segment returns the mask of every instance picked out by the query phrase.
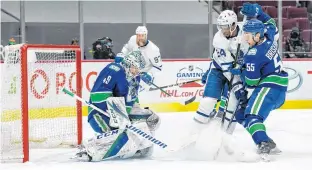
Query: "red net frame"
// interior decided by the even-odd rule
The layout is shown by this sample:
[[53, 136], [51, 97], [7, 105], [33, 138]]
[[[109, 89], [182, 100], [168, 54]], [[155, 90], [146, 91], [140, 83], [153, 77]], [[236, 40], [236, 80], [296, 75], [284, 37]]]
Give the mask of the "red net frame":
[[[21, 47], [21, 91], [22, 101], [21, 105], [22, 119], [22, 130], [23, 152], [24, 156], [23, 158], [23, 162], [25, 162], [29, 161], [30, 154], [29, 153], [30, 148], [29, 145], [29, 124], [28, 119], [29, 121], [28, 94], [28, 81], [29, 83], [28, 76], [28, 66], [27, 62], [28, 62], [27, 50], [31, 48], [38, 49], [59, 49], [74, 50], [76, 53], [76, 90], [76, 94], [81, 97], [82, 93], [82, 86], [81, 81], [82, 83], [81, 72], [81, 51], [79, 46], [69, 45], [56, 45], [34, 44], [26, 44]], [[82, 138], [82, 104], [80, 101], [76, 101], [77, 113], [77, 138], [78, 144], [81, 144]]]

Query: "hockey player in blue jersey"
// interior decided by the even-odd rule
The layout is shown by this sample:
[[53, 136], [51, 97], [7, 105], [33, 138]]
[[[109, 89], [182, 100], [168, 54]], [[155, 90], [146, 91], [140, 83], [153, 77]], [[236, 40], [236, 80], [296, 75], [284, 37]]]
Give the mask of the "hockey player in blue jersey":
[[259, 4], [255, 3], [252, 4], [248, 2], [247, 2], [245, 3], [244, 3], [240, 12], [243, 15], [247, 17], [247, 20], [252, 19], [256, 19], [260, 21], [264, 24], [265, 28], [264, 33], [267, 39], [271, 40], [272, 41], [277, 41], [279, 37], [278, 27], [277, 29], [276, 24], [276, 23], [274, 19], [272, 18], [262, 10], [262, 8]]
[[[121, 63], [110, 63], [100, 72], [91, 90], [89, 102], [102, 110], [118, 118], [118, 123], [114, 122], [112, 118], [108, 117], [89, 106], [88, 113], [88, 121], [94, 131], [97, 132], [97, 135], [85, 141], [79, 151], [76, 155], [79, 160], [98, 161], [114, 158], [123, 158], [148, 156], [153, 152], [153, 147], [150, 142], [141, 139], [132, 133], [125, 130], [126, 123], [130, 120], [136, 127], [152, 136], [159, 124], [159, 117], [153, 112], [147, 108], [143, 109], [136, 108], [136, 111], [132, 110], [133, 105], [137, 98], [141, 68], [140, 65], [141, 51], [133, 51], [126, 55]], [[126, 115], [127, 119], [122, 118]]]
[[258, 147], [258, 152], [265, 160], [268, 154], [276, 147], [275, 143], [271, 141], [270, 137], [266, 134], [266, 129], [264, 122], [267, 118], [272, 110], [279, 108], [284, 103], [288, 84], [288, 76], [287, 72], [283, 71], [283, 66], [281, 58], [278, 51], [278, 46], [277, 42], [271, 40], [265, 36], [265, 25], [260, 21], [256, 19], [250, 19], [243, 25], [244, 37], [250, 47], [247, 53], [244, 57], [244, 61], [242, 73], [240, 69], [232, 69], [229, 71], [233, 74], [241, 74], [247, 87], [250, 95], [247, 106], [243, 115], [241, 114], [236, 114], [236, 118], [239, 123], [243, 125], [250, 134], [253, 140]]
[[[136, 99], [139, 87], [138, 83], [140, 80], [140, 76], [138, 76], [140, 72], [140, 65], [139, 56], [137, 56], [142, 54], [138, 51], [134, 51], [125, 57], [125, 61], [118, 64], [113, 62], [109, 64], [101, 71], [96, 80], [90, 93], [90, 102], [101, 109], [105, 111], [108, 109], [107, 100], [111, 97], [123, 97], [125, 100], [126, 109], [129, 114]], [[109, 131], [115, 129], [112, 127], [109, 124], [110, 119], [104, 115], [99, 113], [95, 110], [89, 107], [88, 121], [92, 127], [96, 132], [101, 133]]]

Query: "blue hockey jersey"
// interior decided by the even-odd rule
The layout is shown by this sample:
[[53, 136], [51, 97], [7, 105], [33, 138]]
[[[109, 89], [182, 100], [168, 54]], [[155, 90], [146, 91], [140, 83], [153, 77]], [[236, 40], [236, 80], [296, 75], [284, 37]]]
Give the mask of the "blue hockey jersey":
[[[110, 63], [100, 72], [96, 80], [90, 93], [90, 98], [89, 102], [93, 104], [104, 111], [108, 110], [107, 109], [106, 100], [110, 97], [125, 97], [126, 109], [129, 114], [135, 101], [138, 100], [138, 93], [140, 77], [138, 76], [130, 81], [127, 80], [126, 74], [124, 69], [121, 65], [114, 63]], [[89, 118], [93, 116], [94, 112], [89, 112], [90, 113], [88, 116]]]
[[278, 45], [276, 41], [272, 41], [266, 38], [261, 44], [256, 45], [248, 50], [247, 54], [244, 57], [244, 65], [246, 69], [242, 72], [245, 78], [245, 81], [248, 87], [269, 87], [278, 88], [282, 90], [287, 90], [288, 82], [288, 76], [287, 72], [283, 71], [283, 64], [280, 56], [278, 52]]
[[265, 27], [265, 35], [269, 40], [273, 41], [277, 41], [279, 37], [278, 27], [277, 29], [276, 25], [275, 20], [272, 18], [267, 14], [263, 12], [262, 14], [257, 17], [257, 19], [264, 23]]

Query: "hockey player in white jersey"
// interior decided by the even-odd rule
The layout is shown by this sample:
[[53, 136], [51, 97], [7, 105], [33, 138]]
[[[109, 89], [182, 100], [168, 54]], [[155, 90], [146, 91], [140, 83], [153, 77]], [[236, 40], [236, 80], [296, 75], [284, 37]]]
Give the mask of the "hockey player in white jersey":
[[153, 81], [156, 74], [162, 70], [162, 60], [159, 48], [150, 40], [148, 40], [148, 31], [146, 27], [144, 26], [138, 26], [136, 30], [136, 34], [130, 37], [129, 41], [124, 46], [122, 49], [121, 53], [117, 54], [117, 56], [115, 60], [117, 63], [121, 61], [124, 55], [125, 55], [133, 51], [137, 50], [141, 51], [143, 57], [142, 60], [141, 66], [142, 72], [140, 76], [143, 82], [144, 82], [148, 85], [150, 85]]
[[[213, 114], [211, 114], [218, 99], [220, 100], [223, 91], [225, 90], [224, 85], [229, 83], [232, 75], [231, 71], [233, 66], [234, 57], [238, 57], [238, 65], [243, 65], [243, 57], [249, 49], [249, 45], [245, 41], [241, 41], [240, 51], [237, 54], [238, 44], [238, 39], [241, 39], [242, 27], [237, 25], [237, 15], [232, 11], [226, 10], [221, 13], [217, 19], [217, 26], [219, 30], [215, 35], [213, 41], [214, 50], [211, 64], [205, 75], [203, 75], [202, 80], [205, 85], [205, 89], [203, 97], [200, 102], [199, 107], [194, 118], [195, 122], [198, 122], [195, 126], [194, 134], [199, 132], [201, 127], [199, 124], [207, 124]], [[248, 102], [248, 92], [246, 91], [240, 76], [234, 75], [230, 94], [227, 104], [227, 108], [225, 111], [224, 128], [228, 127], [228, 124], [234, 113], [235, 115], [233, 122], [227, 131], [229, 133], [233, 133], [237, 120], [241, 121], [243, 114]], [[254, 17], [256, 17], [266, 25], [266, 31], [265, 33], [271, 41], [276, 41], [278, 36], [278, 31], [275, 26], [274, 20], [260, 10], [262, 8], [257, 4], [252, 5], [246, 3], [243, 8], [251, 9], [258, 12]], [[248, 19], [253, 18], [245, 13], [242, 14]], [[270, 142], [275, 143], [272, 139]]]
[[[123, 60], [124, 56], [128, 54], [133, 51], [140, 51], [142, 55], [140, 66], [141, 72], [139, 76], [141, 81], [139, 82], [140, 86], [140, 90], [138, 91], [143, 91], [148, 88], [146, 87], [152, 84], [154, 80], [154, 78], [162, 69], [162, 60], [159, 48], [150, 40], [148, 40], [148, 31], [146, 27], [144, 26], [138, 26], [135, 32], [136, 34], [130, 37], [129, 41], [126, 43], [122, 49], [121, 53], [118, 53], [115, 58], [115, 63], [119, 63]], [[141, 110], [138, 97], [137, 100], [134, 105], [132, 111]], [[145, 83], [140, 83], [143, 81]]]
[[[203, 97], [200, 102], [199, 106], [194, 117], [195, 121], [201, 124], [205, 124], [209, 121], [211, 114], [214, 110], [214, 106], [221, 97], [224, 90], [225, 85], [229, 82], [231, 78], [231, 74], [228, 70], [232, 67], [237, 50], [238, 40], [240, 34], [241, 28], [237, 22], [237, 15], [233, 11], [229, 10], [225, 10], [218, 16], [217, 21], [217, 25], [218, 31], [215, 35], [213, 39], [213, 44], [214, 50], [212, 56], [212, 61], [209, 68], [202, 78], [202, 82], [205, 86]], [[239, 101], [241, 106], [246, 105], [247, 101], [247, 93], [244, 89], [242, 82], [239, 76], [234, 76], [231, 86], [232, 88], [228, 102], [227, 110], [225, 112], [225, 128], [229, 120], [231, 119], [232, 115], [236, 108]], [[236, 56], [240, 59], [243, 57], [244, 51], [248, 50], [248, 44], [242, 44], [239, 53], [238, 51], [239, 56]], [[236, 123], [233, 123], [231, 129], [234, 129]], [[197, 125], [195, 125], [195, 133], [197, 133]]]
[[[221, 13], [217, 19], [217, 24], [218, 30], [213, 39], [213, 44], [214, 50], [211, 64], [209, 68], [202, 78], [202, 83], [205, 84], [205, 89], [204, 94], [194, 118], [196, 121], [204, 124], [208, 122], [211, 113], [218, 99], [220, 100], [222, 92], [228, 89], [224, 89], [224, 84], [230, 80], [231, 74], [229, 71], [233, 65], [235, 55], [238, 54], [238, 65], [242, 64], [243, 60], [243, 56], [249, 48], [249, 45], [244, 41], [241, 42], [240, 52], [237, 54], [238, 39], [241, 38], [242, 26], [237, 24], [237, 16], [232, 10], [226, 10]], [[239, 102], [240, 106], [237, 110], [237, 114], [243, 112], [243, 108], [246, 107], [247, 101], [247, 91], [245, 91], [239, 76], [234, 76], [232, 87], [232, 91], [231, 91], [226, 112], [225, 121], [226, 126], [232, 115], [234, 110]], [[253, 13], [249, 15], [245, 12], [241, 13], [248, 19], [252, 18], [252, 15], [264, 23], [266, 27], [266, 31], [265, 33], [268, 38], [273, 41], [277, 41], [279, 36], [274, 20], [267, 14], [262, 11], [260, 5], [256, 4], [244, 3], [244, 9], [252, 10]], [[234, 130], [235, 123], [233, 123], [229, 131]], [[221, 100], [221, 105], [224, 104], [223, 100]]]

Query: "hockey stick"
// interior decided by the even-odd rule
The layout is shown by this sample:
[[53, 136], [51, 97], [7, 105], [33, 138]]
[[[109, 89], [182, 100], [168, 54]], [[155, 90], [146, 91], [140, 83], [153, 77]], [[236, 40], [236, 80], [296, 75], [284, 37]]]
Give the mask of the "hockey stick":
[[164, 88], [160, 87], [153, 83], [150, 84], [153, 85], [155, 87], [157, 88], [155, 89], [158, 89], [162, 92], [169, 96], [170, 97], [171, 96], [173, 95], [171, 95], [164, 90], [162, 89]]
[[[191, 98], [185, 101], [181, 102], [183, 105], [187, 105], [193, 102], [194, 100], [195, 102], [196, 97], [196, 93], [195, 96], [194, 96]], [[162, 91], [160, 92], [162, 92], [169, 96], [169, 97], [173, 96], [164, 90], [162, 89], [164, 88], [160, 87], [153, 83], [150, 84], [156, 87], [155, 89], [158, 89]]]
[[[168, 147], [168, 145], [160, 140], [139, 129], [132, 125], [127, 125], [125, 128], [132, 133], [142, 138], [147, 140], [151, 143], [167, 151], [168, 152], [175, 152], [179, 150], [184, 147], [184, 145], [176, 147]], [[112, 116], [108, 113], [99, 108], [85, 100], [75, 94], [64, 88], [62, 91], [66, 94], [74, 98], [79, 101], [84, 103], [90, 107], [94, 109], [108, 117], [115, 119], [117, 121], [118, 121], [116, 115], [112, 115]], [[128, 116], [127, 119], [129, 119]]]
[[113, 114], [108, 114], [110, 113], [105, 112], [94, 105], [83, 99], [75, 94], [71, 92], [65, 88], [64, 87], [62, 91], [66, 94], [76, 99], [77, 100], [86, 104], [90, 107], [103, 114], [108, 117], [109, 117], [111, 118], [109, 119], [113, 121], [110, 121], [111, 126], [118, 127], [118, 123], [117, 116]]
[[[224, 110], [225, 111], [222, 116], [221, 123], [221, 130], [222, 130], [226, 131], [223, 133], [228, 133], [228, 131], [235, 117], [235, 116], [239, 103], [237, 105], [236, 109], [234, 111], [226, 129], [224, 129], [224, 125], [226, 113], [230, 96], [230, 94], [232, 90], [232, 85], [234, 80], [234, 76], [235, 75], [231, 74], [231, 78], [230, 78], [228, 91], [227, 95], [227, 99], [228, 99], [225, 105]], [[238, 38], [238, 42], [236, 54], [234, 57], [233, 69], [236, 65], [238, 60], [238, 56], [240, 53], [240, 49], [242, 40], [243, 31], [240, 32], [240, 37]], [[224, 143], [224, 137], [223, 135], [220, 146], [217, 151], [215, 155], [214, 154], [214, 159], [217, 159], [218, 156], [221, 148], [223, 146], [225, 147], [223, 143]], [[245, 15], [243, 19], [243, 25], [247, 19]]]
[[186, 84], [192, 83], [198, 81], [202, 80], [201, 79], [197, 79], [195, 80], [184, 82], [182, 82], [174, 84], [163, 86], [156, 88], [152, 88], [152, 87], [148, 90], [150, 91], [154, 91], [159, 89], [163, 89], [176, 86], [180, 86]]
[[187, 105], [195, 101], [196, 99], [196, 95], [193, 96], [193, 97], [189, 99], [184, 102], [184, 105]]
[[[236, 65], [238, 60], [238, 55], [240, 54], [241, 40], [242, 42], [241, 38], [242, 40], [243, 31], [241, 31], [240, 34], [239, 40], [237, 48], [236, 55], [234, 56], [234, 60], [233, 67], [234, 69]], [[232, 90], [233, 87], [232, 86], [234, 80], [234, 76], [235, 75], [231, 74], [231, 78], [230, 78], [228, 91], [227, 96], [228, 101], [227, 99], [227, 101], [224, 109], [226, 113], [226, 111], [227, 109], [230, 96], [230, 94]], [[222, 127], [223, 129], [225, 117], [225, 113], [222, 118], [221, 128]], [[235, 112], [234, 111], [231, 119], [232, 121], [229, 122], [229, 126], [232, 123], [235, 116]], [[243, 21], [244, 24], [246, 20], [247, 19], [246, 16], [244, 16]]]

